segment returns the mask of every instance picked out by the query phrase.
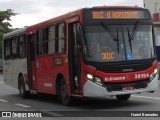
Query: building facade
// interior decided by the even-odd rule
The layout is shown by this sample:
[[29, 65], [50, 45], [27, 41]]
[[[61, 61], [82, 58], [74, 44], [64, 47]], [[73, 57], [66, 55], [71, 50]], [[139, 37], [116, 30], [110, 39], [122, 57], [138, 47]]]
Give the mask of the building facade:
[[143, 1], [144, 3], [144, 7], [148, 9], [150, 12], [152, 16], [154, 24], [155, 37], [156, 41], [155, 40], [156, 46], [157, 58], [160, 63], [160, 0], [145, 0]]
[[153, 17], [153, 14], [158, 13], [160, 12], [160, 0], [145, 0], [143, 1], [144, 3], [144, 7], [148, 9], [149, 9], [150, 12]]

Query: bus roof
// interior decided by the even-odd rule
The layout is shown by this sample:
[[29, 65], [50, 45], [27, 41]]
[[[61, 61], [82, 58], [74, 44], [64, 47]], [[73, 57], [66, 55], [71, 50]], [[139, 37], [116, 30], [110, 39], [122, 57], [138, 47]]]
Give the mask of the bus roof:
[[126, 8], [130, 9], [132, 9], [136, 8], [134, 9], [139, 8], [145, 9], [144, 8], [136, 6], [96, 6], [92, 8], [106, 8], [117, 9], [115, 8], [120, 9], [128, 9]]
[[140, 7], [134, 6], [94, 6], [96, 7], [88, 8], [84, 8], [74, 11], [68, 13], [57, 17], [52, 18], [48, 20], [38, 23], [34, 25], [29, 26], [27, 29], [27, 30], [31, 30], [45, 26], [46, 26], [55, 22], [63, 21], [65, 19], [76, 15], [80, 15], [83, 9], [99, 9], [97, 8], [104, 9], [145, 9]]
[[10, 32], [6, 34], [4, 34], [3, 38], [11, 37], [17, 35], [21, 34], [26, 32], [27, 27], [23, 27], [25, 28], [22, 28], [18, 30], [16, 30], [12, 32]]
[[28, 27], [27, 30], [31, 30], [39, 27], [45, 26], [51, 24], [53, 24], [55, 22], [59, 22], [71, 17], [78, 15], [80, 15], [82, 10], [83, 9], [81, 9], [71, 12], [68, 13], [60, 16], [55, 17], [50, 19], [36, 24]]

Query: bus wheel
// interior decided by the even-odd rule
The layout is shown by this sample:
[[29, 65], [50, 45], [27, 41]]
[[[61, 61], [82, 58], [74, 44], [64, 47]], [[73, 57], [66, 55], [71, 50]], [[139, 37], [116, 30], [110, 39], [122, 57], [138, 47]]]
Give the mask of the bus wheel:
[[129, 94], [125, 95], [117, 95], [116, 98], [121, 101], [125, 101], [129, 99], [131, 95], [132, 94]]
[[60, 84], [60, 98], [61, 102], [65, 105], [71, 105], [71, 98], [72, 97], [68, 96], [68, 92], [67, 85], [64, 79], [65, 78], [62, 78]]
[[19, 93], [22, 99], [23, 98], [24, 99], [29, 97], [29, 93], [30, 92], [26, 91], [23, 77], [21, 75], [20, 77], [19, 80], [20, 78], [19, 87]]

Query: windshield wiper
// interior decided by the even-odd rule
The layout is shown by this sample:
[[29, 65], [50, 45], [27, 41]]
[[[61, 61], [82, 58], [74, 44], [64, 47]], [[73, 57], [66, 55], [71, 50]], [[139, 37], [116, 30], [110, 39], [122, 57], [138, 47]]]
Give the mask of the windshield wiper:
[[127, 28], [128, 35], [129, 39], [129, 43], [131, 51], [132, 54], [132, 46], [131, 41], [134, 40], [136, 34], [139, 24], [140, 21], [137, 21], [134, 26], [131, 34], [130, 33], [128, 27]]
[[119, 40], [118, 27], [117, 30], [117, 36], [115, 36], [115, 35], [110, 28], [105, 22], [101, 22], [102, 27], [106, 30], [113, 40], [117, 42], [117, 47], [118, 53], [119, 55]]
[[132, 40], [128, 27], [127, 28], [129, 40], [129, 43], [131, 52], [132, 54], [132, 47], [131, 40]]
[[119, 53], [119, 36], [118, 32], [119, 34], [118, 30], [118, 26], [117, 29], [117, 40], [116, 38], [117, 43], [118, 55]]
[[137, 32], [137, 31], [140, 21], [137, 21], [134, 26], [131, 34], [131, 40], [133, 40]]

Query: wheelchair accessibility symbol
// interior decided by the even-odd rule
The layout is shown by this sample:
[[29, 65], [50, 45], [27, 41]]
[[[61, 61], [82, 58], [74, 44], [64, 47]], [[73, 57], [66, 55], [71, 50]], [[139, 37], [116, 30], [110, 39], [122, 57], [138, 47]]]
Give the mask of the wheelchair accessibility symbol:
[[127, 60], [133, 60], [133, 55], [131, 53], [127, 53]]

